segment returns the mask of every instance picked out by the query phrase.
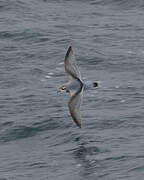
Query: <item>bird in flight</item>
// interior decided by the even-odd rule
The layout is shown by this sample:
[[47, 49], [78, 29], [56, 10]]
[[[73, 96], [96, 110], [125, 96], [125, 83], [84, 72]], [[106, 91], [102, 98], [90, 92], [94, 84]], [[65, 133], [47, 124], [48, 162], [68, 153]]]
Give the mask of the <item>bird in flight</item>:
[[68, 106], [70, 114], [72, 118], [76, 124], [77, 126], [81, 128], [81, 117], [80, 108], [83, 96], [83, 90], [89, 86], [92, 85], [93, 87], [97, 87], [98, 85], [98, 83], [97, 82], [91, 83], [92, 82], [84, 83], [81, 78], [81, 74], [77, 65], [76, 59], [73, 50], [71, 46], [70, 46], [67, 51], [66, 56], [65, 54], [64, 66], [68, 81], [68, 82], [60, 87], [60, 90], [65, 91], [70, 94], [70, 98], [68, 102]]

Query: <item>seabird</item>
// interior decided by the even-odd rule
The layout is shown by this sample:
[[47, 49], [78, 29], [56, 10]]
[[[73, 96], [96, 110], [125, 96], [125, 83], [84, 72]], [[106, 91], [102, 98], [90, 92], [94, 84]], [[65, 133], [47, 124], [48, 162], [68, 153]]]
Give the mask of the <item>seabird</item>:
[[70, 98], [68, 102], [68, 106], [70, 114], [77, 126], [81, 128], [81, 117], [80, 108], [83, 96], [83, 90], [89, 86], [92, 85], [93, 87], [97, 87], [98, 85], [98, 83], [97, 82], [91, 83], [92, 82], [86, 83], [84, 83], [81, 78], [81, 74], [77, 65], [75, 56], [71, 46], [70, 46], [67, 51], [66, 56], [65, 54], [64, 66], [68, 81], [68, 82], [60, 87], [60, 90], [63, 90], [69, 93], [70, 94]]

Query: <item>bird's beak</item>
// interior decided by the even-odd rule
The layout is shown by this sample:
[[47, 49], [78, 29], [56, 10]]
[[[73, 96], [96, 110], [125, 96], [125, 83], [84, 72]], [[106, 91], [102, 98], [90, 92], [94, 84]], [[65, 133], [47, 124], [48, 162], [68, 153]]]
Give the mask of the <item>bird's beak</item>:
[[60, 93], [62, 93], [64, 91], [60, 88], [62, 87], [58, 87], [57, 90], [57, 94]]

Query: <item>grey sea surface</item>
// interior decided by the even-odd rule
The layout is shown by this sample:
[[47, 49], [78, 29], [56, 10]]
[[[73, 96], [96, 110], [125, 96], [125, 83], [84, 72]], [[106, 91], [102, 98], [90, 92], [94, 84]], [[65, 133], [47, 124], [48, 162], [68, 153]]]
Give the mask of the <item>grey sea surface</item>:
[[[26, 0], [1, 0], [0, 3], [0, 180], [88, 180], [129, 180], [144, 179], [144, 0], [78, 0]], [[66, 81], [63, 63], [65, 54], [69, 45], [72, 45], [79, 65], [83, 80], [99, 81], [99, 88], [89, 90], [84, 93], [83, 103], [81, 109], [82, 119], [82, 128], [80, 129], [76, 126], [68, 112], [67, 102], [69, 98], [67, 94], [57, 93], [57, 88]]]

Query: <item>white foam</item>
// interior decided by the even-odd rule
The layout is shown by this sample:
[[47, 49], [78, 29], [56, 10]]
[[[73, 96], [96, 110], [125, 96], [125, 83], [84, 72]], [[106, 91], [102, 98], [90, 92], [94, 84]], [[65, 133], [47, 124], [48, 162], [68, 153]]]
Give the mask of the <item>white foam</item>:
[[48, 75], [53, 75], [55, 73], [49, 72]]
[[131, 54], [135, 52], [132, 51], [131, 50], [127, 51], [127, 53]]
[[116, 85], [115, 88], [117, 89], [121, 86]]
[[52, 77], [48, 75], [44, 77], [48, 79]]
[[122, 100], [119, 102], [123, 103], [127, 100], [122, 99], [124, 100]]
[[78, 167], [79, 167], [83, 166], [80, 164], [75, 165]]
[[56, 70], [61, 71], [63, 70], [63, 68], [57, 67], [56, 66]]
[[63, 63], [65, 62], [61, 62], [57, 64], [62, 65], [65, 64]]

